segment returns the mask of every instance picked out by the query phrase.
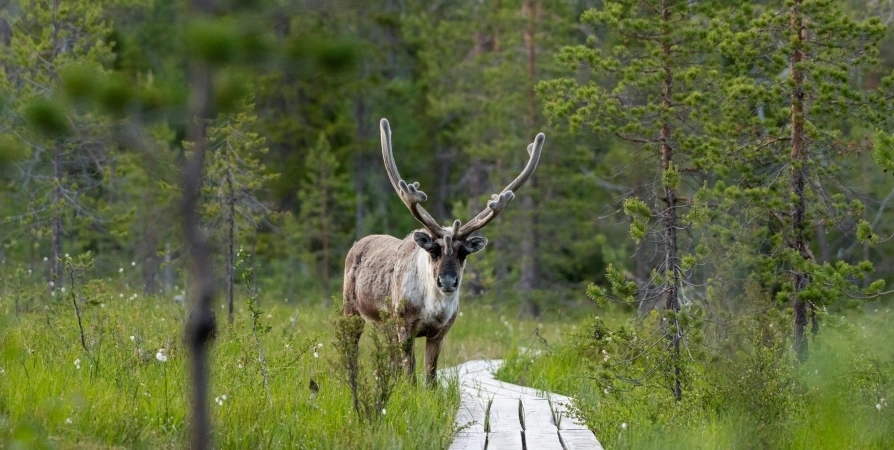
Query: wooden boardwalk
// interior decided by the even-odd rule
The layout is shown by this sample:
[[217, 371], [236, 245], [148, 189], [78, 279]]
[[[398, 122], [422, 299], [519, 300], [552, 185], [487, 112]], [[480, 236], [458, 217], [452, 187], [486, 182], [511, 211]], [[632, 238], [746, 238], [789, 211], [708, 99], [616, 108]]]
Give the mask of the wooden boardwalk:
[[600, 443], [589, 429], [566, 414], [566, 407], [570, 402], [570, 398], [560, 395], [541, 392], [533, 389], [496, 380], [493, 374], [503, 361], [497, 361], [472, 360], [449, 370], [455, 370], [461, 385], [461, 405], [455, 421], [460, 431], [449, 449], [455, 450], [602, 450]]

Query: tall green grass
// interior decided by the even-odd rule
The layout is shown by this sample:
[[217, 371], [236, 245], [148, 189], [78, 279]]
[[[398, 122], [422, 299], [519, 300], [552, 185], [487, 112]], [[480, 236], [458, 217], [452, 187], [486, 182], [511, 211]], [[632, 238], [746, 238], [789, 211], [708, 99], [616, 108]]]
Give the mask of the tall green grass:
[[606, 449], [746, 449], [759, 448], [782, 449], [894, 449], [894, 345], [894, 316], [889, 309], [882, 307], [868, 313], [826, 317], [821, 331], [811, 342], [811, 354], [808, 362], [798, 365], [784, 343], [778, 354], [765, 347], [744, 345], [738, 352], [714, 352], [707, 360], [691, 362], [692, 377], [682, 401], [677, 404], [666, 389], [641, 385], [628, 391], [605, 391], [591, 368], [601, 360], [586, 343], [587, 332], [578, 333], [571, 344], [557, 347], [539, 356], [515, 352], [497, 374], [499, 379], [576, 397], [574, 412], [589, 425]]
[[[185, 306], [169, 297], [143, 298], [125, 289], [96, 280], [87, 284], [84, 295], [90, 302], [80, 304], [88, 350], [82, 349], [75, 311], [69, 297], [58, 300], [44, 293], [33, 294], [31, 302], [20, 304], [18, 315], [9, 292], [0, 301], [0, 444], [1, 448], [132, 448], [139, 449], [184, 448], [188, 434], [188, 357], [182, 337], [187, 313]], [[368, 427], [354, 415], [349, 390], [334, 377], [333, 319], [340, 313], [331, 305], [292, 305], [261, 297], [261, 322], [271, 330], [260, 339], [269, 376], [269, 396], [264, 386], [247, 306], [237, 304], [236, 322], [228, 327], [222, 309], [210, 363], [212, 373], [210, 389], [215, 445], [221, 448], [393, 449], [446, 449], [454, 436], [454, 418], [459, 402], [457, 382], [446, 374], [447, 382], [437, 389], [425, 388], [421, 377], [417, 387], [403, 380], [376, 425]], [[555, 315], [540, 322], [516, 320], [501, 307], [464, 300], [461, 315], [446, 339], [440, 365], [443, 369], [470, 359], [499, 357], [520, 345], [530, 345], [535, 327], [545, 338], [558, 343], [576, 326]], [[369, 326], [360, 347], [368, 358]], [[422, 361], [423, 341], [417, 341], [417, 361]], [[312, 379], [320, 389], [315, 396], [310, 388]]]

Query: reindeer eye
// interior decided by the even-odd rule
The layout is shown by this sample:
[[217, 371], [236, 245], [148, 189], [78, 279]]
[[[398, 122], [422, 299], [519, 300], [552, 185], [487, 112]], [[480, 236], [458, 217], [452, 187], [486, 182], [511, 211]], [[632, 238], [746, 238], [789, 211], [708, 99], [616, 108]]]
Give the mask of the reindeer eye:
[[427, 250], [433, 258], [438, 259], [441, 255], [441, 250], [440, 246], [437, 245], [433, 245], [432, 247]]

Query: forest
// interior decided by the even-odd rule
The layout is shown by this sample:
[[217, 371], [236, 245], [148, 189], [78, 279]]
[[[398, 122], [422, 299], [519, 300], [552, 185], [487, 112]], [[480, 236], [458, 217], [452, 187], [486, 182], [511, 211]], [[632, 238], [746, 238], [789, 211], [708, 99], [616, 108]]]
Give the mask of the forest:
[[[0, 0], [0, 448], [147, 448], [446, 449], [466, 429], [456, 423], [462, 387], [450, 368], [471, 360], [502, 360], [495, 379], [572, 397], [568, 410], [609, 449], [771, 448], [775, 449], [894, 448], [894, 289], [894, 223], [894, 41], [893, 0]], [[407, 298], [365, 323], [349, 313], [350, 251], [371, 234], [402, 238], [418, 255], [459, 260], [456, 299], [433, 384], [428, 378], [428, 344], [414, 346], [402, 326]]]

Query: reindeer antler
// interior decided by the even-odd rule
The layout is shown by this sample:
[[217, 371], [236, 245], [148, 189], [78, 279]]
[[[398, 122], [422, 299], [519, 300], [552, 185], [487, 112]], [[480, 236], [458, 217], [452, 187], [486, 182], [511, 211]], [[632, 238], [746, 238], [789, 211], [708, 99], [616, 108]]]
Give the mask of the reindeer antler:
[[392, 185], [397, 192], [403, 203], [407, 206], [414, 218], [429, 230], [434, 238], [442, 238], [448, 234], [446, 230], [440, 226], [424, 208], [419, 204], [427, 199], [426, 194], [419, 189], [419, 182], [409, 184], [401, 178], [393, 156], [391, 140], [391, 132], [389, 122], [383, 118], [380, 122], [380, 126], [382, 150], [386, 171]]
[[460, 228], [456, 235], [456, 239], [463, 239], [485, 226], [495, 218], [515, 197], [514, 191], [516, 191], [523, 186], [533, 173], [539, 161], [543, 145], [545, 141], [545, 134], [539, 133], [536, 137], [534, 142], [528, 145], [527, 150], [529, 155], [529, 159], [525, 167], [519, 176], [514, 180], [499, 194], [495, 194], [491, 196], [491, 200], [487, 203], [487, 207], [469, 222]]

